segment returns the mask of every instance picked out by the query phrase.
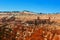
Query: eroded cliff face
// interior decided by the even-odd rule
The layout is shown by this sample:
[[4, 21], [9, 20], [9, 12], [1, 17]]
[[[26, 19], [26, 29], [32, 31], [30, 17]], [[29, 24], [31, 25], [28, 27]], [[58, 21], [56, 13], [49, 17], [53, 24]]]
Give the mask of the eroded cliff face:
[[[36, 14], [25, 13], [21, 14], [19, 13], [13, 14], [15, 13], [11, 14], [0, 14], [0, 29], [1, 37], [0, 35], [1, 40], [60, 40], [60, 14], [38, 14], [40, 15]], [[3, 34], [4, 34], [4, 35], [3, 36]]]

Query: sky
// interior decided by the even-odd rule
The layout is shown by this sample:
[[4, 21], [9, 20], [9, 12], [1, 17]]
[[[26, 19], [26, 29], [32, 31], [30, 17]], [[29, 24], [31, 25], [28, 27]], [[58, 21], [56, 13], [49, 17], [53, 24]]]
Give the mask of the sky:
[[53, 13], [60, 12], [60, 0], [0, 0], [0, 11], [21, 11], [26, 10], [39, 13], [41, 12], [44, 13]]

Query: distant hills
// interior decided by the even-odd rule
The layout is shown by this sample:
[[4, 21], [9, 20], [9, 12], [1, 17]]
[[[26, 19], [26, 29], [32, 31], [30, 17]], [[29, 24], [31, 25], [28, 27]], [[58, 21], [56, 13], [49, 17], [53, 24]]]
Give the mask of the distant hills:
[[27, 10], [22, 10], [24, 11], [0, 11], [0, 14], [5, 13], [16, 13], [27, 14], [60, 14], [59, 12], [55, 13], [43, 13], [39, 12], [41, 13], [32, 12]]

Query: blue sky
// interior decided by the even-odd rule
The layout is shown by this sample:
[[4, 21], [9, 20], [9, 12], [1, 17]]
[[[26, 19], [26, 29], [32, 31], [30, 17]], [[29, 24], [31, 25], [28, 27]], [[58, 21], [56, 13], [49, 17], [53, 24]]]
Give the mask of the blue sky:
[[21, 11], [26, 10], [36, 12], [40, 13], [38, 12], [47, 13], [53, 13], [60, 12], [60, 0], [0, 0], [0, 11]]

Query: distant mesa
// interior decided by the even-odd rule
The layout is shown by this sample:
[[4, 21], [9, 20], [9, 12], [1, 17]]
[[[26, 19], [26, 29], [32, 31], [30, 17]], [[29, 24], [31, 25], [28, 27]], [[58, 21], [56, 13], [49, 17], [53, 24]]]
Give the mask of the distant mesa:
[[35, 13], [25, 10], [20, 13], [26, 15], [31, 15], [35, 14]]

